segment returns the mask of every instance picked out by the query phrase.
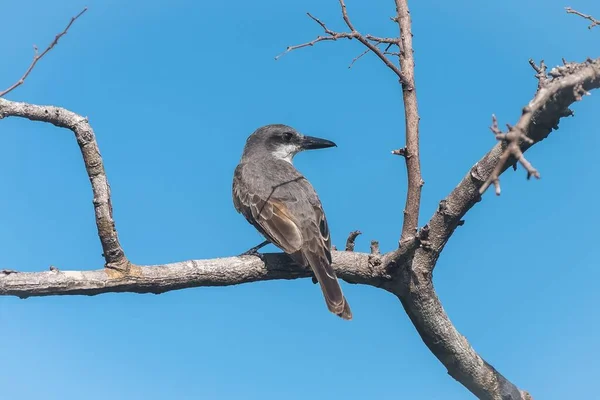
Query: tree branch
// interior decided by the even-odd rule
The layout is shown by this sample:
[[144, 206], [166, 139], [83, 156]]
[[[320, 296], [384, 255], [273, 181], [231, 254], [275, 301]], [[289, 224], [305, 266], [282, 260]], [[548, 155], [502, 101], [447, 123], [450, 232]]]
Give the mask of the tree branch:
[[93, 130], [88, 122], [88, 119], [66, 109], [52, 106], [43, 106], [11, 101], [0, 98], [0, 119], [8, 117], [18, 117], [49, 123], [57, 127], [69, 129], [73, 132], [80, 148], [87, 173], [91, 183], [93, 194], [93, 201], [97, 228], [103, 251], [103, 256], [106, 261], [106, 267], [125, 272], [129, 267], [129, 263], [119, 242], [113, 218], [110, 188], [106, 175], [102, 159]]
[[62, 32], [56, 35], [54, 39], [42, 53], [38, 55], [38, 48], [34, 44], [34, 56], [32, 61], [30, 65], [22, 77], [16, 82], [8, 88], [0, 92], [0, 97], [4, 97], [4, 96], [24, 83], [25, 80], [29, 75], [40, 59], [42, 58], [58, 43], [59, 39], [67, 33], [73, 23], [82, 15], [88, 10], [86, 6], [79, 14], [71, 18], [70, 22]]
[[[550, 71], [550, 78], [545, 86], [539, 89], [527, 106], [522, 109], [522, 115], [515, 127], [523, 131], [531, 141], [521, 141], [520, 149], [523, 153], [529, 148], [547, 137], [554, 130], [558, 129], [559, 120], [563, 117], [573, 115], [569, 106], [580, 99], [582, 91], [586, 92], [600, 87], [600, 58], [594, 60], [589, 59], [582, 63], [570, 63], [554, 68]], [[430, 229], [429, 235], [434, 250], [428, 253], [420, 252], [421, 255], [427, 254], [424, 264], [428, 270], [432, 270], [439, 254], [465, 214], [481, 199], [480, 189], [493, 173], [506, 149], [506, 143], [500, 141], [482, 158], [474, 165], [462, 180], [448, 196], [440, 202], [440, 206], [427, 224]], [[512, 157], [501, 166], [500, 174], [517, 161]]]
[[[399, 277], [393, 281], [395, 287], [387, 289], [398, 295], [406, 311], [426, 345], [445, 366], [450, 374], [480, 399], [531, 399], [528, 393], [520, 391], [491, 366], [481, 358], [452, 324], [435, 293], [431, 277], [440, 253], [466, 213], [481, 199], [480, 188], [487, 182], [506, 152], [506, 143], [500, 142], [475, 164], [454, 190], [445, 198], [427, 224], [429, 249], [420, 248], [416, 250], [411, 267], [407, 269], [400, 269]], [[582, 97], [580, 92], [600, 88], [600, 58], [580, 63], [570, 63], [553, 69], [550, 73], [551, 78], [545, 86], [541, 88], [523, 110], [523, 114], [515, 127], [525, 132], [532, 142], [521, 141], [520, 148], [522, 152], [547, 137], [553, 129], [557, 129], [560, 118], [571, 114], [568, 107]], [[501, 173], [518, 160], [510, 156], [508, 162], [502, 164]]]
[[[265, 262], [258, 257], [250, 256], [219, 258], [206, 260], [192, 260], [163, 265], [147, 266], [131, 266], [128, 274], [121, 274], [109, 269], [89, 271], [57, 271], [0, 273], [0, 295], [10, 295], [24, 298], [38, 296], [63, 295], [93, 295], [117, 292], [150, 293], [156, 294], [179, 289], [206, 286], [226, 286], [265, 280], [306, 278], [312, 276], [311, 270], [294, 264], [288, 256], [278, 253], [263, 254]], [[382, 266], [373, 265], [368, 254], [353, 252], [341, 252], [333, 251], [333, 267], [339, 277], [347, 282], [382, 287], [390, 278]]]
[[578, 15], [579, 16], [590, 21], [591, 21], [591, 23], [588, 27], [588, 29], [592, 29], [596, 26], [600, 26], [600, 20], [594, 19], [591, 15], [587, 15], [575, 10], [574, 10], [570, 7], [566, 7], [565, 9], [567, 13], [572, 14]]
[[403, 153], [407, 169], [408, 183], [402, 231], [400, 241], [400, 245], [417, 233], [421, 196], [421, 189], [424, 183], [421, 175], [419, 147], [419, 118], [415, 80], [415, 70], [412, 41], [411, 18], [407, 0], [395, 0], [397, 15], [395, 19], [399, 26], [400, 44], [399, 60], [404, 79], [402, 83], [405, 118], [405, 128], [406, 144]]
[[[399, 39], [381, 38], [370, 35], [363, 35], [355, 30], [348, 16], [344, 0], [339, 0], [343, 18], [351, 32], [336, 32], [331, 30], [319, 19], [308, 13], [306, 14], [322, 27], [327, 36], [319, 36], [312, 41], [297, 45], [287, 47], [285, 51], [275, 57], [276, 60], [280, 58], [291, 51], [306, 47], [311, 47], [317, 43], [323, 41], [336, 41], [339, 39], [355, 39], [362, 43], [367, 49], [372, 52], [383, 61], [385, 65], [395, 73], [401, 82], [405, 81], [403, 74], [397, 66], [393, 64], [377, 46], [382, 43], [395, 44], [400, 45]], [[364, 52], [351, 62], [350, 67], [360, 58], [368, 52]]]
[[[528, 392], [520, 390], [497, 371], [477, 354], [465, 337], [458, 332], [447, 315], [436, 293], [429, 276], [418, 277], [414, 274], [411, 278], [418, 282], [404, 281], [407, 290], [398, 296], [405, 310], [423, 341], [433, 353], [447, 369], [449, 375], [459, 382], [481, 400], [525, 400], [532, 399]], [[411, 279], [408, 274], [403, 278]]]

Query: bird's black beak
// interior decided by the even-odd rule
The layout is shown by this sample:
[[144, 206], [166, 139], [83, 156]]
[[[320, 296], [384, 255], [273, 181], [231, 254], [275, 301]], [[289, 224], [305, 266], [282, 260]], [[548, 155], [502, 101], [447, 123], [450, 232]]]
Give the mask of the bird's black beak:
[[334, 142], [324, 139], [315, 137], [307, 136], [303, 136], [301, 144], [302, 149], [307, 150], [315, 149], [319, 149], [333, 147], [338, 147]]

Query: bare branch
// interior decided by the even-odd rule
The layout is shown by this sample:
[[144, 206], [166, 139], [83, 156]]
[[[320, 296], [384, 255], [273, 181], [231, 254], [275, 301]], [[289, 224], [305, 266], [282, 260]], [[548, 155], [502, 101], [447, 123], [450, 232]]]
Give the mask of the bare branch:
[[56, 46], [60, 38], [66, 34], [70, 28], [73, 23], [82, 15], [88, 10], [86, 6], [81, 12], [74, 17], [72, 17], [69, 23], [63, 31], [55, 36], [55, 38], [41, 54], [38, 54], [38, 48], [34, 44], [34, 56], [32, 62], [22, 77], [16, 82], [8, 88], [0, 92], [0, 97], [4, 97], [4, 96], [24, 83], [25, 80], [29, 75], [39, 60], [45, 56], [50, 50]]
[[[477, 354], [465, 337], [458, 332], [448, 317], [436, 294], [431, 281], [427, 279], [419, 279], [417, 274], [404, 276], [403, 280], [412, 277], [413, 282], [409, 284], [409, 288], [404, 289], [398, 297], [416, 329], [425, 344], [447, 369], [449, 375], [462, 384], [479, 399], [494, 400], [531, 400], [531, 396], [527, 392], [520, 390]], [[413, 295], [409, 292], [413, 290], [417, 290]]]
[[557, 120], [552, 125], [542, 125], [543, 128], [549, 129], [547, 133], [536, 138], [531, 136], [530, 128], [540, 126], [538, 113], [546, 114], [544, 109], [549, 105], [558, 103], [552, 97], [557, 96], [557, 92], [571, 103], [581, 100], [582, 95], [589, 95], [588, 88], [597, 88], [599, 78], [591, 74], [595, 73], [595, 68], [597, 68], [598, 60], [588, 59], [584, 64], [570, 63], [553, 68], [548, 74], [554, 79], [547, 82], [543, 87], [538, 89], [535, 97], [527, 106], [523, 107], [521, 117], [515, 126], [508, 125], [508, 133], [504, 134], [498, 128], [494, 117], [494, 123], [492, 129], [497, 139], [502, 141], [502, 152], [494, 168], [479, 189], [479, 193], [483, 194], [490, 184], [494, 184], [496, 188], [496, 194], [500, 195], [499, 176], [507, 167], [516, 161], [520, 162], [527, 171], [527, 180], [532, 176], [539, 178], [539, 172], [523, 157], [522, 148], [526, 149], [549, 134], [551, 129], [556, 127], [561, 117], [572, 115], [572, 111], [566, 106], [555, 111]]
[[[312, 276], [310, 269], [299, 266], [284, 254], [266, 253], [264, 257], [266, 264], [260, 258], [251, 256], [220, 258], [205, 260], [192, 260], [163, 265], [145, 266], [132, 265], [128, 274], [117, 274], [111, 268], [91, 271], [62, 271], [24, 272], [8, 274], [0, 274], [0, 295], [9, 295], [24, 298], [38, 296], [63, 295], [93, 295], [120, 292], [145, 293], [163, 293], [169, 291], [202, 286], [226, 286], [265, 280], [306, 278]], [[349, 283], [364, 284], [380, 287], [390, 278], [382, 267], [375, 268], [369, 262], [369, 255], [364, 253], [346, 252], [333, 252], [333, 267], [339, 277]]]
[[349, 69], [352, 68], [352, 67], [356, 61], [357, 61], [369, 52], [371, 51], [371, 50], [367, 48], [366, 50], [359, 55], [353, 59], [348, 67]]
[[[533, 143], [522, 142], [519, 150], [523, 152], [548, 136], [553, 130], [558, 129], [559, 119], [572, 114], [568, 107], [576, 101], [575, 88], [580, 87], [584, 90], [590, 90], [600, 88], [600, 58], [593, 60], [589, 59], [582, 63], [573, 63], [563, 66], [555, 67], [550, 73], [552, 78], [545, 87], [538, 91], [528, 105], [523, 108], [523, 115], [513, 129], [521, 129]], [[432, 253], [418, 252], [417, 256], [424, 257], [428, 269], [433, 269], [437, 257], [454, 231], [459, 222], [465, 215], [471, 207], [481, 200], [481, 195], [479, 190], [492, 174], [505, 151], [506, 144], [501, 142], [496, 145], [474, 165], [452, 192], [443, 201], [445, 207], [439, 207], [427, 224], [431, 230], [429, 235], [433, 248]], [[510, 160], [502, 166], [501, 173], [518, 160]]]
[[328, 36], [319, 36], [315, 39], [309, 42], [297, 45], [292, 46], [288, 46], [285, 51], [275, 57], [275, 60], [277, 60], [286, 54], [292, 51], [306, 47], [312, 47], [317, 43], [323, 41], [336, 41], [339, 39], [350, 39], [354, 38], [354, 34], [345, 32], [340, 33], [332, 31], [319, 19], [315, 17], [311, 14], [307, 13], [308, 17], [312, 19], [322, 27], [325, 32]]
[[[500, 173], [510, 166], [512, 162], [500, 163], [507, 144], [500, 142], [479, 161], [475, 164], [453, 191], [445, 198], [426, 225], [428, 246], [416, 249], [410, 268], [398, 268], [398, 276], [389, 284], [397, 286], [387, 289], [397, 294], [424, 342], [432, 352], [445, 366], [450, 374], [480, 399], [531, 399], [530, 395], [518, 389], [478, 355], [468, 342], [455, 328], [448, 317], [435, 293], [431, 277], [440, 254], [456, 228], [461, 225], [464, 215], [482, 198], [479, 189], [489, 178], [499, 163], [503, 165]], [[523, 152], [547, 136], [552, 130], [557, 128], [560, 118], [569, 114], [568, 107], [576, 101], [575, 88], [580, 86], [584, 91], [600, 87], [600, 58], [579, 64], [572, 63], [553, 69], [550, 74], [552, 78], [542, 89], [538, 90], [515, 127], [526, 133], [533, 143], [522, 142], [519, 150]]]
[[355, 245], [355, 241], [358, 236], [362, 234], [363, 233], [357, 230], [350, 232], [350, 233], [347, 239], [345, 250], [349, 252], [350, 252], [354, 251]]
[[398, 46], [401, 50], [399, 59], [404, 78], [402, 83], [405, 118], [405, 126], [406, 146], [403, 153], [407, 167], [408, 185], [404, 213], [404, 219], [399, 244], [416, 234], [418, 222], [421, 198], [421, 189], [424, 183], [421, 175], [419, 147], [419, 118], [415, 79], [415, 69], [413, 53], [411, 19], [407, 0], [395, 0], [397, 14], [395, 18], [399, 27], [400, 41]]
[[[368, 34], [364, 36], [366, 37], [365, 38], [378, 44], [385, 43], [391, 45], [395, 45], [400, 46], [400, 39], [396, 38], [384, 38], [378, 37]], [[389, 46], [387, 50], [386, 48], [386, 52], [389, 48]]]
[[[359, 41], [384, 62], [384, 64], [394, 72], [402, 83], [406, 83], [403, 75], [399, 68], [391, 62], [377, 46], [382, 43], [389, 43], [398, 44], [398, 39], [380, 38], [369, 35], [363, 35], [355, 30], [348, 16], [344, 0], [339, 0], [342, 11], [343, 18], [346, 24], [351, 31], [349, 32], [336, 32], [331, 30], [319, 19], [308, 13], [306, 14], [321, 26], [328, 36], [319, 36], [312, 41], [292, 46], [288, 46], [284, 52], [275, 57], [276, 60], [280, 58], [291, 51], [306, 47], [310, 47], [321, 41], [336, 41], [340, 39], [355, 39]], [[361, 55], [353, 60], [349, 67], [351, 67], [358, 58], [363, 57]]]
[[567, 13], [572, 14], [578, 15], [579, 16], [590, 21], [591, 21], [591, 23], [588, 27], [588, 29], [592, 29], [596, 26], [600, 26], [600, 20], [594, 19], [591, 15], [587, 15], [575, 10], [574, 10], [570, 7], [566, 7], [565, 9]]
[[91, 183], [93, 194], [93, 202], [98, 233], [100, 239], [107, 268], [111, 268], [121, 271], [127, 271], [129, 263], [119, 242], [113, 218], [110, 188], [106, 175], [103, 163], [93, 130], [88, 122], [88, 119], [66, 109], [52, 106], [43, 106], [11, 101], [0, 98], [0, 119], [7, 117], [20, 117], [35, 121], [45, 122], [61, 128], [67, 128], [73, 132], [80, 148], [87, 173]]

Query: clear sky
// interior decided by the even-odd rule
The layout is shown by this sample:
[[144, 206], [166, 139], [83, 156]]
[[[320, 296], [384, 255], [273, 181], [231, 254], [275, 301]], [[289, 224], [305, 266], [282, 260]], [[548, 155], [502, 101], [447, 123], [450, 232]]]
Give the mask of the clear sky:
[[[323, 201], [335, 245], [342, 246], [350, 230], [361, 229], [356, 250], [367, 251], [370, 239], [378, 239], [384, 252], [395, 248], [399, 236], [406, 185], [404, 162], [389, 152], [403, 145], [403, 115], [400, 90], [394, 75], [372, 56], [364, 56], [350, 71], [347, 64], [364, 50], [355, 42], [324, 43], [274, 59], [286, 46], [310, 40], [323, 32], [304, 15], [308, 10], [336, 29], [343, 29], [337, 1], [213, 1], [22, 0], [2, 2], [4, 40], [0, 41], [0, 86], [7, 87], [18, 79], [31, 60], [33, 43], [43, 48], [86, 4], [90, 9], [9, 99], [62, 106], [87, 116], [95, 129], [112, 190], [116, 224], [125, 251], [134, 263], [151, 264], [235, 255], [263, 240], [232, 206], [230, 181], [247, 136], [261, 124], [286, 123], [307, 134], [332, 139], [339, 147], [299, 155], [294, 163], [311, 180]], [[327, 311], [317, 285], [307, 280], [275, 281], [220, 288], [194, 288], [159, 295], [109, 294], [92, 297], [0, 298], [0, 398], [9, 400], [190, 399], [470, 399], [474, 396], [453, 380], [421, 341], [395, 296], [371, 287], [342, 284], [355, 316], [348, 324]], [[597, 398], [600, 351], [597, 346], [600, 298], [597, 250], [599, 150], [599, 95], [595, 93], [573, 107], [576, 117], [563, 120], [558, 131], [526, 154], [543, 178], [527, 182], [523, 169], [502, 176], [503, 194], [497, 199], [491, 191], [466, 217], [466, 224], [452, 237], [435, 270], [434, 283], [451, 320], [482, 356], [517, 385], [530, 391], [536, 399]], [[419, 97], [424, 185], [421, 220], [425, 223], [439, 203], [495, 141], [488, 127], [494, 112], [502, 123], [514, 123], [536, 89], [536, 80], [527, 60], [544, 58], [549, 65], [600, 56], [600, 29], [589, 31], [585, 20], [564, 13], [565, 5], [600, 16], [600, 6], [593, 0], [412, 1], [417, 88]], [[54, 265], [61, 269], [98, 269], [103, 265], [93, 214], [91, 190], [73, 134], [45, 124], [9, 119], [0, 121], [0, 216], [0, 268], [37, 271]], [[395, 8], [391, 0], [347, 0], [348, 9], [358, 30], [382, 36], [395, 36], [397, 27], [388, 20]]]

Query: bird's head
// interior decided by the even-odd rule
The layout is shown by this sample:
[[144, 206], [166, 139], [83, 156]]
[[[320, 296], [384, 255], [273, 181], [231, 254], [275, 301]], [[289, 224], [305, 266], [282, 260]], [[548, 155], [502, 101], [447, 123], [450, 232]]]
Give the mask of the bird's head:
[[258, 154], [262, 153], [265, 156], [270, 155], [274, 157], [291, 163], [294, 156], [301, 151], [307, 150], [327, 148], [337, 146], [334, 142], [328, 140], [310, 136], [303, 135], [290, 126], [279, 124], [273, 124], [264, 126], [258, 129], [247, 139], [246, 146], [244, 150], [244, 154], [253, 153]]

